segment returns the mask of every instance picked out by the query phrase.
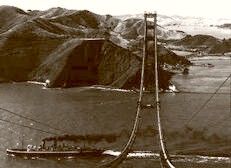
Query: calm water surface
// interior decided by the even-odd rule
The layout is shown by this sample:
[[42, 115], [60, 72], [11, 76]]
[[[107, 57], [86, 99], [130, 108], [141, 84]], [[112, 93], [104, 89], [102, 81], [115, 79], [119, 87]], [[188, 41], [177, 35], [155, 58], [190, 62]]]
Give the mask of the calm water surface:
[[[191, 66], [188, 75], [176, 75], [172, 80], [182, 92], [177, 94], [169, 93], [164, 93], [160, 95], [161, 99], [161, 104], [163, 125], [165, 129], [166, 141], [169, 152], [173, 157], [173, 163], [180, 168], [188, 167], [197, 168], [204, 167], [208, 168], [217, 167], [224, 168], [230, 167], [230, 157], [199, 157], [188, 155], [197, 152], [203, 152], [230, 155], [231, 147], [231, 123], [230, 100], [230, 79], [223, 85], [216, 95], [215, 94], [205, 106], [205, 103], [228, 76], [231, 72], [230, 59], [215, 59], [211, 60], [194, 60], [193, 62], [197, 64], [210, 63], [216, 66], [211, 68], [198, 66]], [[23, 118], [3, 110], [0, 110], [0, 118], [8, 121], [53, 133], [62, 135], [65, 132], [82, 135], [91, 134], [112, 134], [119, 136], [114, 142], [83, 142], [87, 145], [101, 148], [112, 149], [116, 151], [121, 151], [128, 139], [129, 133], [132, 127], [135, 115], [137, 98], [138, 94], [130, 92], [106, 91], [87, 87], [64, 89], [45, 89], [40, 85], [24, 83], [16, 83], [14, 84], [0, 84], [0, 108], [6, 109], [40, 122], [38, 123]], [[28, 144], [40, 144], [42, 138], [52, 136], [52, 134], [42, 132], [1, 121], [0, 122], [0, 168], [31, 168], [52, 168], [93, 167], [111, 159], [110, 157], [106, 158], [50, 159], [38, 159], [32, 160], [20, 158], [15, 158], [7, 156], [5, 150], [8, 148], [13, 148]], [[141, 126], [136, 142], [134, 145], [134, 150], [150, 150], [154, 152], [158, 152], [158, 146], [157, 139], [153, 125], [156, 126], [154, 113], [148, 111], [143, 114]], [[122, 163], [120, 167], [135, 168], [141, 168], [160, 167], [158, 159], [152, 158], [135, 159], [130, 158]], [[146, 95], [147, 101], [151, 102], [153, 100], [150, 95]], [[176, 154], [188, 154], [187, 157], [177, 157]], [[54, 129], [55, 127], [64, 131], [62, 132]], [[48, 124], [54, 128], [48, 127]], [[200, 109], [204, 104], [204, 108]]]

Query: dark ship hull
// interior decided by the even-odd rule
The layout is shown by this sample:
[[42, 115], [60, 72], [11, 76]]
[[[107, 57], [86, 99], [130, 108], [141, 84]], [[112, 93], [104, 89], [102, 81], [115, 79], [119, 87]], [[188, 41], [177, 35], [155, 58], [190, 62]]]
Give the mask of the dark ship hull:
[[56, 158], [75, 157], [79, 157], [83, 156], [94, 157], [102, 156], [104, 151], [105, 150], [95, 149], [86, 149], [68, 150], [53, 150], [55, 151], [49, 150], [44, 150], [28, 151], [24, 149], [7, 149], [7, 155], [12, 156], [16, 156], [30, 158], [53, 158], [51, 157]]

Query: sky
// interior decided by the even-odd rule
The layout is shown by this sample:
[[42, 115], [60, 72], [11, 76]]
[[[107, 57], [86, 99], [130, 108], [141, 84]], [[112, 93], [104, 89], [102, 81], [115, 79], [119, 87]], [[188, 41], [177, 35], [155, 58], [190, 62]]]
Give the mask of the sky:
[[127, 14], [139, 14], [145, 12], [153, 12], [155, 11], [160, 14], [169, 15], [191, 16], [200, 17], [208, 17], [213, 18], [211, 17], [222, 18], [231, 18], [231, 0], [0, 0], [0, 5], [8, 5], [18, 7], [25, 10], [31, 9], [32, 10], [46, 10], [53, 7], [60, 7], [70, 9], [81, 10], [86, 9], [95, 13], [100, 14], [122, 15]]

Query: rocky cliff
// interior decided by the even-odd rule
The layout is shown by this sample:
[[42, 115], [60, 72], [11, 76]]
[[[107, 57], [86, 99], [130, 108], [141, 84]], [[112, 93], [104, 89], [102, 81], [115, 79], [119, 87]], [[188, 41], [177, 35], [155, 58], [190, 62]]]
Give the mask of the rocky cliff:
[[62, 44], [48, 56], [46, 60], [37, 68], [33, 71], [30, 75], [33, 80], [41, 81], [45, 81], [47, 79], [51, 80], [50, 87], [54, 87], [61, 86], [68, 87], [76, 85], [90, 85], [95, 84], [110, 85], [118, 87], [124, 87], [127, 80], [136, 74], [139, 70], [140, 65], [140, 61], [139, 57], [129, 52], [125, 49], [116, 45], [109, 41], [105, 41], [104, 39], [81, 39], [77, 38], [68, 40]]

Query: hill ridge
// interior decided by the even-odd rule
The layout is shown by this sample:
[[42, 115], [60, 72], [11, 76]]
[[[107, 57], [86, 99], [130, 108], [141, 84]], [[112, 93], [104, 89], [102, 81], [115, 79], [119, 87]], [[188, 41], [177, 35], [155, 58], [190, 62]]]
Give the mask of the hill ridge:
[[[142, 52], [143, 40], [142, 36], [143, 22], [141, 19], [133, 19], [122, 21], [110, 15], [99, 15], [86, 10], [68, 10], [60, 8], [53, 8], [46, 11], [28, 11], [23, 18], [16, 12], [12, 12], [18, 20], [14, 25], [8, 26], [8, 30], [0, 35], [0, 48], [1, 52], [0, 61], [0, 77], [7, 80], [18, 81], [35, 80], [43, 82], [48, 79], [51, 81], [50, 87], [69, 87], [83, 84], [97, 84], [110, 85], [120, 87], [132, 87], [131, 83], [138, 87], [140, 56]], [[160, 47], [159, 53], [163, 57], [162, 62], [172, 60], [168, 62], [175, 65], [179, 60], [176, 54], [169, 51], [164, 47]], [[169, 74], [160, 69], [161, 73], [168, 76], [163, 78], [162, 87], [166, 88], [170, 78]], [[182, 57], [180, 62], [186, 65], [190, 63]], [[161, 34], [159, 29], [159, 36]]]

